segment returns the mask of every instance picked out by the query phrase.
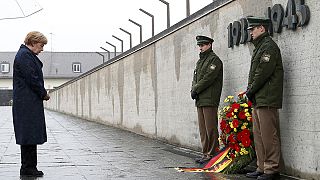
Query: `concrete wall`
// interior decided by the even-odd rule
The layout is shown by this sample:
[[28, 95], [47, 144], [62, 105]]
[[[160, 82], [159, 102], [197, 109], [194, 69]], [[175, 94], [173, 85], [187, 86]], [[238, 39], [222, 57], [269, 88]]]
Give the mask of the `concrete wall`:
[[[61, 78], [57, 79], [44, 79], [45, 87], [47, 89], [52, 89], [59, 86], [72, 79], [73, 78]], [[13, 85], [12, 78], [8, 79], [0, 79], [0, 89], [11, 89], [12, 91]]]
[[12, 90], [6, 90], [0, 89], [0, 106], [7, 106], [12, 104], [11, 99], [12, 101]]
[[56, 87], [58, 87], [68, 81], [72, 79], [73, 78], [59, 78], [53, 79], [45, 78], [44, 81], [46, 90], [47, 89], [52, 89]]
[[[279, 3], [285, 8], [288, 0], [262, 0], [253, 2], [252, 0], [236, 0], [207, 14], [208, 8], [203, 9], [181, 23], [149, 41], [107, 64], [97, 68], [78, 78], [64, 85], [59, 89], [51, 93], [52, 98], [45, 106], [50, 109], [95, 121], [119, 127], [152, 137], [195, 149], [200, 149], [200, 143], [196, 112], [196, 110], [189, 94], [194, 67], [198, 57], [198, 49], [195, 42], [195, 36], [201, 34], [214, 37], [215, 41], [213, 47], [224, 63], [224, 83], [221, 101], [228, 95], [234, 95], [239, 92], [245, 90], [253, 46], [249, 44], [228, 48], [227, 37], [227, 26], [234, 21], [248, 15], [263, 16], [268, 6]], [[286, 173], [304, 178], [319, 179], [320, 155], [320, 112], [318, 103], [320, 99], [319, 82], [320, 34], [316, 32], [319, 28], [320, 2], [316, 0], [305, 0], [311, 11], [311, 18], [308, 25], [295, 31], [283, 29], [283, 33], [274, 35], [274, 40], [279, 44], [282, 54], [285, 71], [284, 100], [283, 108], [280, 112], [282, 149]], [[208, 7], [212, 9], [216, 6], [216, 2]], [[199, 19], [200, 13], [205, 15]]]
[[13, 87], [11, 86], [13, 86], [12, 83], [12, 79], [0, 79], [0, 89], [11, 89], [11, 91]]

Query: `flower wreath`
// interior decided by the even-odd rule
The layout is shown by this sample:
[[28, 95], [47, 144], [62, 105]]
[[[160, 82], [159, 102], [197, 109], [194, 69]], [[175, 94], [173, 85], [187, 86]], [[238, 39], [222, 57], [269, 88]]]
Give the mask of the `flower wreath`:
[[223, 170], [223, 173], [229, 174], [233, 173], [237, 173], [252, 161], [255, 155], [254, 149], [252, 129], [252, 104], [244, 95], [244, 93], [240, 93], [237, 97], [237, 99], [234, 98], [234, 96], [229, 96], [223, 101], [227, 104], [219, 111], [220, 127], [221, 132], [219, 138], [220, 144], [220, 148], [230, 147], [227, 157], [233, 161]]

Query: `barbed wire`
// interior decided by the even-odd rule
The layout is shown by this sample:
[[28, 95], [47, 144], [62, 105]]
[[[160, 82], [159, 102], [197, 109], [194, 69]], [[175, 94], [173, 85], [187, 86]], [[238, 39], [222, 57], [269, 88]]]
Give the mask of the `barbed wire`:
[[[24, 13], [23, 9], [20, 4], [17, 0], [14, 1], [17, 3], [17, 4], [19, 8], [23, 15], [23, 16], [12, 17], [0, 18], [0, 20], [4, 20], [17, 19], [26, 18], [39, 12], [44, 9], [42, 8], [41, 8], [38, 10], [31, 13], [27, 15], [25, 15], [25, 11]], [[38, 4], [40, 7], [39, 3]]]

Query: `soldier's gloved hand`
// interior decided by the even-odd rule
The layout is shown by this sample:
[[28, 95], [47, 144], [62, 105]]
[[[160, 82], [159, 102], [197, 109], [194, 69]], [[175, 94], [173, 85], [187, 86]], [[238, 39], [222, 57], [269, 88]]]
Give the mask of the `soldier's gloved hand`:
[[246, 95], [248, 99], [249, 100], [253, 103], [255, 103], [255, 99], [253, 94], [251, 92], [249, 88], [246, 92]]
[[193, 100], [198, 98], [198, 94], [194, 91], [191, 91], [191, 97]]

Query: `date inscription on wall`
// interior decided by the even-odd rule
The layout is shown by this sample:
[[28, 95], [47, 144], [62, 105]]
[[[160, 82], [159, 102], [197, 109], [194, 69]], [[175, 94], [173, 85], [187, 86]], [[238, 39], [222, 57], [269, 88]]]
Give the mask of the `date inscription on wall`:
[[[310, 8], [306, 5], [304, 0], [288, 0], [287, 5], [285, 11], [281, 4], [275, 4], [272, 8], [270, 7], [267, 8], [266, 15], [272, 22], [269, 28], [269, 32], [272, 36], [274, 33], [281, 33], [283, 27], [289, 30], [295, 30], [300, 27], [307, 25], [309, 21], [310, 17]], [[228, 48], [232, 48], [235, 44], [237, 46], [240, 44], [244, 44], [247, 42], [251, 41], [251, 37], [249, 31], [247, 30], [248, 26], [247, 18], [242, 18], [238, 21], [235, 21], [229, 24], [228, 28]]]

